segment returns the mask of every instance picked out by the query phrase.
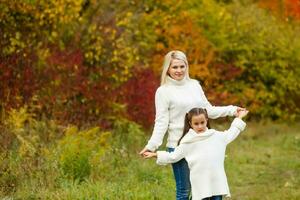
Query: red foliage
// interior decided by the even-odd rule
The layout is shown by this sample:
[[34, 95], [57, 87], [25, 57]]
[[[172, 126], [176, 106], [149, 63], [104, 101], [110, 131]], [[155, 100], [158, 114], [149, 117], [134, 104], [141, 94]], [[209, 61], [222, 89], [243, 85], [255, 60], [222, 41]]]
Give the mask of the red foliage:
[[38, 81], [36, 77], [36, 74], [33, 67], [32, 68], [33, 59], [27, 58], [27, 59], [22, 56], [22, 53], [18, 54], [11, 56], [7, 56], [0, 59], [0, 100], [4, 109], [16, 108], [29, 101], [34, 92], [38, 89]]
[[74, 123], [80, 125], [88, 122], [102, 124], [103, 120], [110, 111], [110, 105], [116, 98], [117, 91], [111, 87], [111, 81], [104, 71], [102, 66], [85, 66], [82, 52], [78, 49], [71, 47], [61, 50], [55, 47], [49, 47], [50, 56], [46, 59], [44, 64], [37, 62], [35, 56], [22, 57], [23, 54], [17, 54], [0, 60], [0, 97], [1, 107], [6, 110], [13, 108], [17, 108], [26, 104], [30, 106], [36, 114], [41, 115], [56, 119], [62, 123]]
[[209, 101], [214, 105], [219, 105], [217, 106], [232, 104], [236, 104], [238, 105], [242, 102], [239, 102], [239, 98], [233, 94], [230, 93], [228, 88], [232, 84], [231, 80], [236, 80], [240, 78], [240, 77], [243, 73], [243, 69], [239, 68], [232, 64], [220, 63], [215, 63], [211, 68], [211, 69], [210, 73], [215, 75], [214, 79], [209, 82], [204, 81], [200, 81], [202, 82], [202, 86]]
[[129, 118], [141, 124], [145, 127], [148, 128], [152, 127], [154, 122], [155, 108], [154, 100], [155, 92], [159, 84], [159, 79], [154, 73], [151, 69], [136, 69], [133, 77], [126, 83], [121, 87], [121, 98], [123, 102], [127, 105], [127, 111]]
[[285, 0], [285, 12], [286, 16], [287, 16], [300, 20], [300, 0]]
[[298, 20], [300, 20], [300, 1], [298, 0], [283, 0], [285, 1], [279, 0], [260, 0], [259, 5], [264, 8], [268, 9], [279, 15], [283, 17], [289, 17]]
[[101, 76], [103, 70], [103, 66], [98, 66], [92, 67], [84, 65], [84, 59], [81, 50], [77, 49], [73, 50], [67, 50], [61, 51], [57, 49], [52, 49], [53, 52], [47, 61], [48, 66], [43, 75], [48, 78], [47, 89], [53, 93], [41, 95], [46, 98], [45, 100], [52, 110], [54, 117], [64, 122], [69, 122], [77, 124], [82, 124], [87, 122], [96, 123], [110, 111], [108, 106], [115, 97], [115, 93], [113, 89], [109, 89], [110, 82]]
[[216, 63], [214, 67], [214, 70], [215, 68], [217, 74], [219, 75], [220, 79], [226, 81], [235, 79], [237, 77], [243, 73], [241, 72], [243, 72], [241, 68], [237, 67], [232, 64], [228, 63], [230, 64], [220, 63]]

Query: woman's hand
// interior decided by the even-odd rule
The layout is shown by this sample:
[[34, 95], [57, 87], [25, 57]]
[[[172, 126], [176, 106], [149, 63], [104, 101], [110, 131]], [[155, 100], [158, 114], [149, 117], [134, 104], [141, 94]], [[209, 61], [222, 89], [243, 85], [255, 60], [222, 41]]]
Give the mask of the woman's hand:
[[237, 113], [237, 117], [241, 119], [247, 115], [249, 111], [247, 110], [242, 110]]
[[153, 152], [146, 152], [143, 154], [144, 158], [146, 158], [157, 157], [157, 153]]
[[142, 151], [141, 150], [139, 154], [142, 156], [145, 156], [143, 155], [147, 152], [152, 152], [150, 150], [145, 147]]
[[238, 106], [235, 114], [235, 117], [238, 117], [239, 112], [242, 111], [246, 111], [246, 108], [239, 107]]

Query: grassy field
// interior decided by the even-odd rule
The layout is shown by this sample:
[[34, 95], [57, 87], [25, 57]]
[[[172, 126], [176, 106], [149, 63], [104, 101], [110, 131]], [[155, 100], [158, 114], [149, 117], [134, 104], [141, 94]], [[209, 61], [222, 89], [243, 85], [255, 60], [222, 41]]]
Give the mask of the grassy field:
[[291, 128], [287, 125], [265, 124], [249, 124], [248, 128], [238, 139], [228, 146], [226, 165], [227, 174], [232, 193], [233, 199], [245, 199], [249, 200], [260, 199], [279, 199], [300, 199], [300, 131], [299, 127], [295, 127]]
[[[23, 177], [14, 191], [0, 193], [0, 199], [46, 199], [57, 200], [62, 199], [77, 200], [90, 199], [113, 200], [170, 200], [175, 199], [175, 186], [171, 166], [159, 166], [155, 164], [155, 160], [144, 160], [138, 156], [138, 152], [142, 147], [148, 137], [142, 136], [139, 142], [131, 144], [127, 149], [122, 148], [112, 148], [101, 160], [103, 164], [100, 166], [92, 166], [92, 171], [88, 179], [80, 183], [76, 181], [75, 182], [59, 176], [57, 163], [54, 161], [48, 163], [46, 168], [32, 172]], [[284, 199], [293, 200], [300, 199], [300, 125], [281, 125], [269, 123], [249, 123], [246, 131], [232, 143], [228, 146], [225, 164], [227, 174], [232, 197], [232, 200], [280, 200]], [[220, 130], [224, 130], [228, 125], [214, 125], [213, 128]], [[119, 147], [121, 147], [123, 140], [119, 140]]]

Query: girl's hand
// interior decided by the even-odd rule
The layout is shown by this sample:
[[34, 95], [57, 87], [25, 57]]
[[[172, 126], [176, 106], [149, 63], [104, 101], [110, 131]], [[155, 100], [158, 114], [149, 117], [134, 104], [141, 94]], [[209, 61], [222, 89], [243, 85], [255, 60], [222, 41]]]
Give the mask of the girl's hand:
[[246, 111], [246, 108], [238, 107], [237, 108], [235, 115], [237, 118], [238, 116], [240, 111]]
[[146, 152], [143, 154], [144, 158], [146, 158], [157, 157], [157, 153], [153, 152]]
[[237, 113], [237, 117], [241, 119], [247, 115], [249, 111], [247, 110], [242, 110]]

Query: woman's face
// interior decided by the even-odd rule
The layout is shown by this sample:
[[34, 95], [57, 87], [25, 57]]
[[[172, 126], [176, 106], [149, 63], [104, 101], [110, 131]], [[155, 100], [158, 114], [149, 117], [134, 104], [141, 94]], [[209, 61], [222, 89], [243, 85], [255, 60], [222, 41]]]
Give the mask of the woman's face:
[[207, 126], [207, 120], [204, 114], [199, 114], [201, 115], [196, 115], [192, 117], [190, 124], [193, 130], [197, 133], [201, 133], [205, 131]]
[[184, 61], [176, 59], [173, 59], [171, 62], [170, 66], [168, 70], [168, 75], [175, 80], [179, 81], [183, 79], [185, 76], [187, 67], [186, 66], [184, 62]]

